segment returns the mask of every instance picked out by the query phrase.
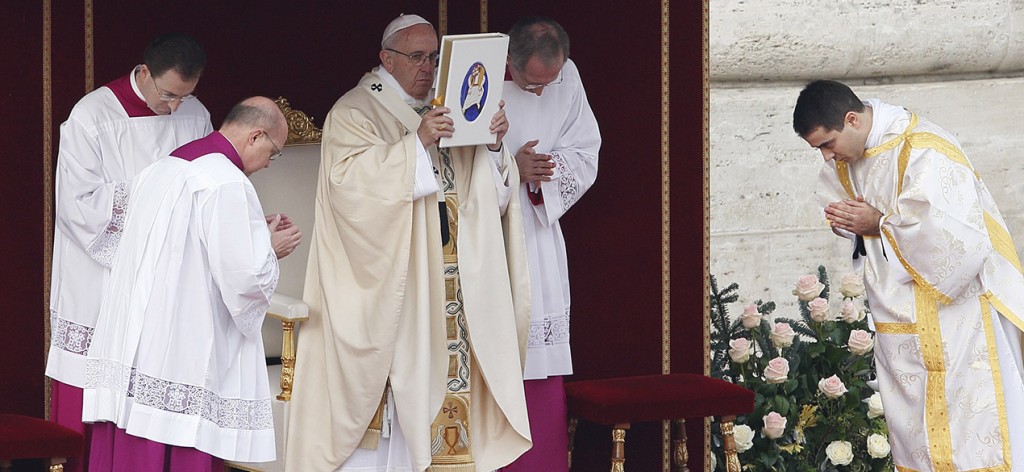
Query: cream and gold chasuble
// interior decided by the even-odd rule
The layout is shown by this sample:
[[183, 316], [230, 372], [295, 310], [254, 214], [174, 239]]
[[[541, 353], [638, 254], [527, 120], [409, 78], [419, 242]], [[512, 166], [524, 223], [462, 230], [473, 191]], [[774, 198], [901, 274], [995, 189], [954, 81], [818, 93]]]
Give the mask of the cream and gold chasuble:
[[819, 198], [822, 204], [861, 196], [884, 215], [880, 222], [881, 237], [865, 238], [866, 254], [854, 262], [862, 270], [876, 333], [874, 356], [895, 464], [900, 471], [1019, 471], [1024, 461], [1024, 389], [1021, 378], [1020, 333], [1024, 311], [1024, 279], [1013, 243], [993, 199], [952, 135], [925, 119], [899, 108], [872, 100], [874, 126], [884, 130], [860, 159], [852, 163], [827, 162], [820, 175]]
[[[501, 154], [501, 173], [484, 146], [452, 148], [449, 218], [457, 218], [456, 233], [449, 228], [452, 250], [457, 240], [457, 265], [446, 261], [456, 253], [442, 246], [438, 196], [413, 197], [419, 115], [373, 71], [337, 102], [326, 118], [304, 300], [310, 305], [310, 320], [302, 326], [297, 347], [296, 368], [286, 444], [286, 471], [336, 470], [360, 447], [373, 447], [381, 432], [372, 423], [380, 424], [381, 398], [389, 388], [413, 470], [463, 464], [473, 470], [493, 470], [508, 464], [531, 446], [521, 374], [529, 325], [529, 279], [518, 194], [512, 190], [506, 203], [499, 202], [496, 185], [515, 186], [519, 180], [516, 166], [506, 147]], [[454, 351], [449, 347], [468, 340], [472, 349]]]

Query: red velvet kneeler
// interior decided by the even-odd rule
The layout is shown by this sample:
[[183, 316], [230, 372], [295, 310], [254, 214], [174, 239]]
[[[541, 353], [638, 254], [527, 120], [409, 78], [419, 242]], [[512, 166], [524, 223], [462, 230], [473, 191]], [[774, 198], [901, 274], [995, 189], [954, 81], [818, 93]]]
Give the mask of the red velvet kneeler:
[[634, 422], [677, 420], [677, 435], [683, 436], [676, 440], [676, 459], [681, 469], [685, 471], [685, 430], [680, 426], [685, 418], [723, 417], [723, 432], [728, 454], [731, 445], [732, 455], [728, 460], [735, 461], [735, 449], [732, 439], [732, 420], [735, 416], [752, 412], [754, 407], [754, 392], [723, 380], [711, 378], [703, 375], [677, 373], [679, 374], [651, 375], [571, 382], [565, 384], [568, 414], [575, 421], [569, 428], [574, 428], [576, 418], [613, 426], [613, 441], [612, 470], [623, 470], [625, 430]]
[[75, 457], [81, 454], [83, 439], [81, 434], [52, 422], [43, 419], [20, 415], [6, 414], [0, 414], [0, 461], [6, 462], [17, 459], [48, 458], [60, 458]]

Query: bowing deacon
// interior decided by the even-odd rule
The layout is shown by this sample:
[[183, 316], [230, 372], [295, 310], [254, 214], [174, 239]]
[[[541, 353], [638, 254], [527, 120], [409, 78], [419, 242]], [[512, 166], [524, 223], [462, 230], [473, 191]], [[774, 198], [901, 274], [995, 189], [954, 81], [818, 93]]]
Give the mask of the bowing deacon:
[[854, 265], [863, 274], [876, 335], [874, 351], [880, 394], [885, 408], [894, 465], [900, 470], [933, 471], [962, 471], [975, 470], [1024, 471], [1024, 386], [1022, 382], [1021, 333], [1024, 323], [1024, 275], [1013, 242], [992, 196], [952, 133], [912, 111], [874, 99], [861, 101], [850, 88], [839, 82], [820, 80], [809, 83], [800, 94], [794, 112], [794, 130], [824, 157], [817, 194], [835, 234], [850, 239]]
[[93, 441], [90, 471], [221, 471], [220, 458], [251, 463], [274, 460], [275, 442], [261, 325], [278, 280], [278, 259], [292, 253], [302, 235], [285, 217], [275, 216], [267, 221], [248, 175], [268, 166], [280, 153], [287, 136], [287, 123], [274, 101], [256, 96], [233, 107], [220, 130], [176, 149], [139, 173], [132, 190], [134, 209], [127, 219], [97, 323], [87, 365], [89, 374], [83, 401], [83, 420], [91, 422], [104, 441]]
[[510, 463], [531, 446], [522, 381], [523, 358], [529, 317], [529, 285], [518, 195], [519, 176], [514, 160], [501, 141], [509, 126], [501, 109], [491, 119], [493, 145], [437, 149], [438, 139], [453, 134], [449, 108], [427, 106], [438, 55], [438, 38], [431, 24], [417, 15], [401, 15], [385, 29], [379, 55], [381, 65], [365, 75], [357, 86], [339, 99], [326, 118], [315, 208], [315, 220], [304, 295], [311, 315], [300, 332], [286, 449], [288, 471], [379, 470], [490, 471]]

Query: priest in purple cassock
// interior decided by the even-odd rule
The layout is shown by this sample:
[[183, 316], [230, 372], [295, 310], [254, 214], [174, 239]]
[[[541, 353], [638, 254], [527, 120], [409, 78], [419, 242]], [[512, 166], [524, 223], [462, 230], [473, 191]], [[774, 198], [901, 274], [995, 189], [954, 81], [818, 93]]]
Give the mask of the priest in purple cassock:
[[233, 107], [219, 131], [180, 147], [139, 173], [132, 189], [134, 209], [127, 218], [98, 318], [86, 368], [89, 373], [83, 399], [83, 419], [112, 434], [92, 443], [91, 471], [219, 470], [219, 459], [246, 462], [263, 462], [275, 459], [275, 438], [261, 326], [279, 277], [278, 259], [292, 253], [302, 235], [284, 216], [274, 216], [268, 223], [249, 177], [279, 155], [288, 133], [285, 118], [273, 101], [255, 96]]
[[50, 322], [51, 334], [46, 373], [53, 381], [51, 412], [55, 422], [86, 435], [86, 448], [82, 457], [69, 459], [65, 467], [69, 472], [80, 472], [88, 462], [91, 428], [82, 422], [82, 389], [87, 379], [86, 358], [91, 348], [103, 287], [108, 277], [110, 265], [121, 237], [126, 216], [132, 212], [132, 181], [136, 174], [160, 157], [181, 145], [209, 134], [212, 130], [208, 111], [193, 94], [206, 61], [204, 49], [193, 38], [179, 34], [167, 34], [151, 40], [143, 55], [143, 62], [127, 74], [89, 93], [76, 104], [66, 122], [61, 125], [58, 155], [55, 173], [55, 219], [50, 296]]

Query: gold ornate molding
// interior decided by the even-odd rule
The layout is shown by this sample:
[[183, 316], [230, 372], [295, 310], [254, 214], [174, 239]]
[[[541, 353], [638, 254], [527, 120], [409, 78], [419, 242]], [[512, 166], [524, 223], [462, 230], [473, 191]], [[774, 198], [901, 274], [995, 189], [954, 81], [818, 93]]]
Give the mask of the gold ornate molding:
[[[670, 220], [671, 208], [670, 190], [671, 184], [670, 161], [670, 60], [669, 47], [670, 33], [669, 0], [662, 0], [660, 7], [661, 22], [660, 53], [661, 77], [661, 95], [660, 99], [661, 115], [660, 143], [661, 147], [661, 257], [662, 286], [661, 295], [662, 342], [661, 371], [664, 375], [671, 373], [671, 283]], [[671, 445], [671, 421], [662, 421], [662, 472], [671, 471], [672, 456]]]
[[[708, 295], [710, 291], [709, 277], [710, 273], [710, 209], [709, 158], [710, 154], [709, 139], [709, 6], [709, 0], [702, 0], [702, 101], [702, 122], [703, 200], [703, 278], [702, 306], [704, 370], [704, 374], [710, 376], [710, 321], [708, 316], [710, 305]], [[711, 417], [704, 418], [704, 442], [703, 447], [705, 470], [710, 463], [711, 429]]]
[[322, 130], [316, 127], [309, 115], [297, 109], [293, 109], [287, 99], [280, 97], [274, 101], [281, 110], [287, 121], [289, 130], [287, 140], [285, 146], [291, 145], [314, 144], [320, 143], [322, 138]]
[[[43, 233], [44, 237], [43, 258], [43, 294], [48, 294], [51, 270], [53, 235], [53, 178], [52, 131], [53, 127], [52, 112], [52, 11], [51, 0], [43, 0], [43, 55], [42, 59], [43, 99], [42, 109], [43, 121], [43, 216], [44, 224]], [[48, 354], [51, 334], [49, 320], [49, 297], [44, 295], [43, 306], [44, 341], [43, 352], [44, 364]], [[44, 416], [49, 420], [51, 405], [51, 384], [48, 378], [44, 379]]]
[[448, 34], [448, 4], [447, 0], [438, 0], [438, 18], [437, 31], [439, 36], [443, 36]]

